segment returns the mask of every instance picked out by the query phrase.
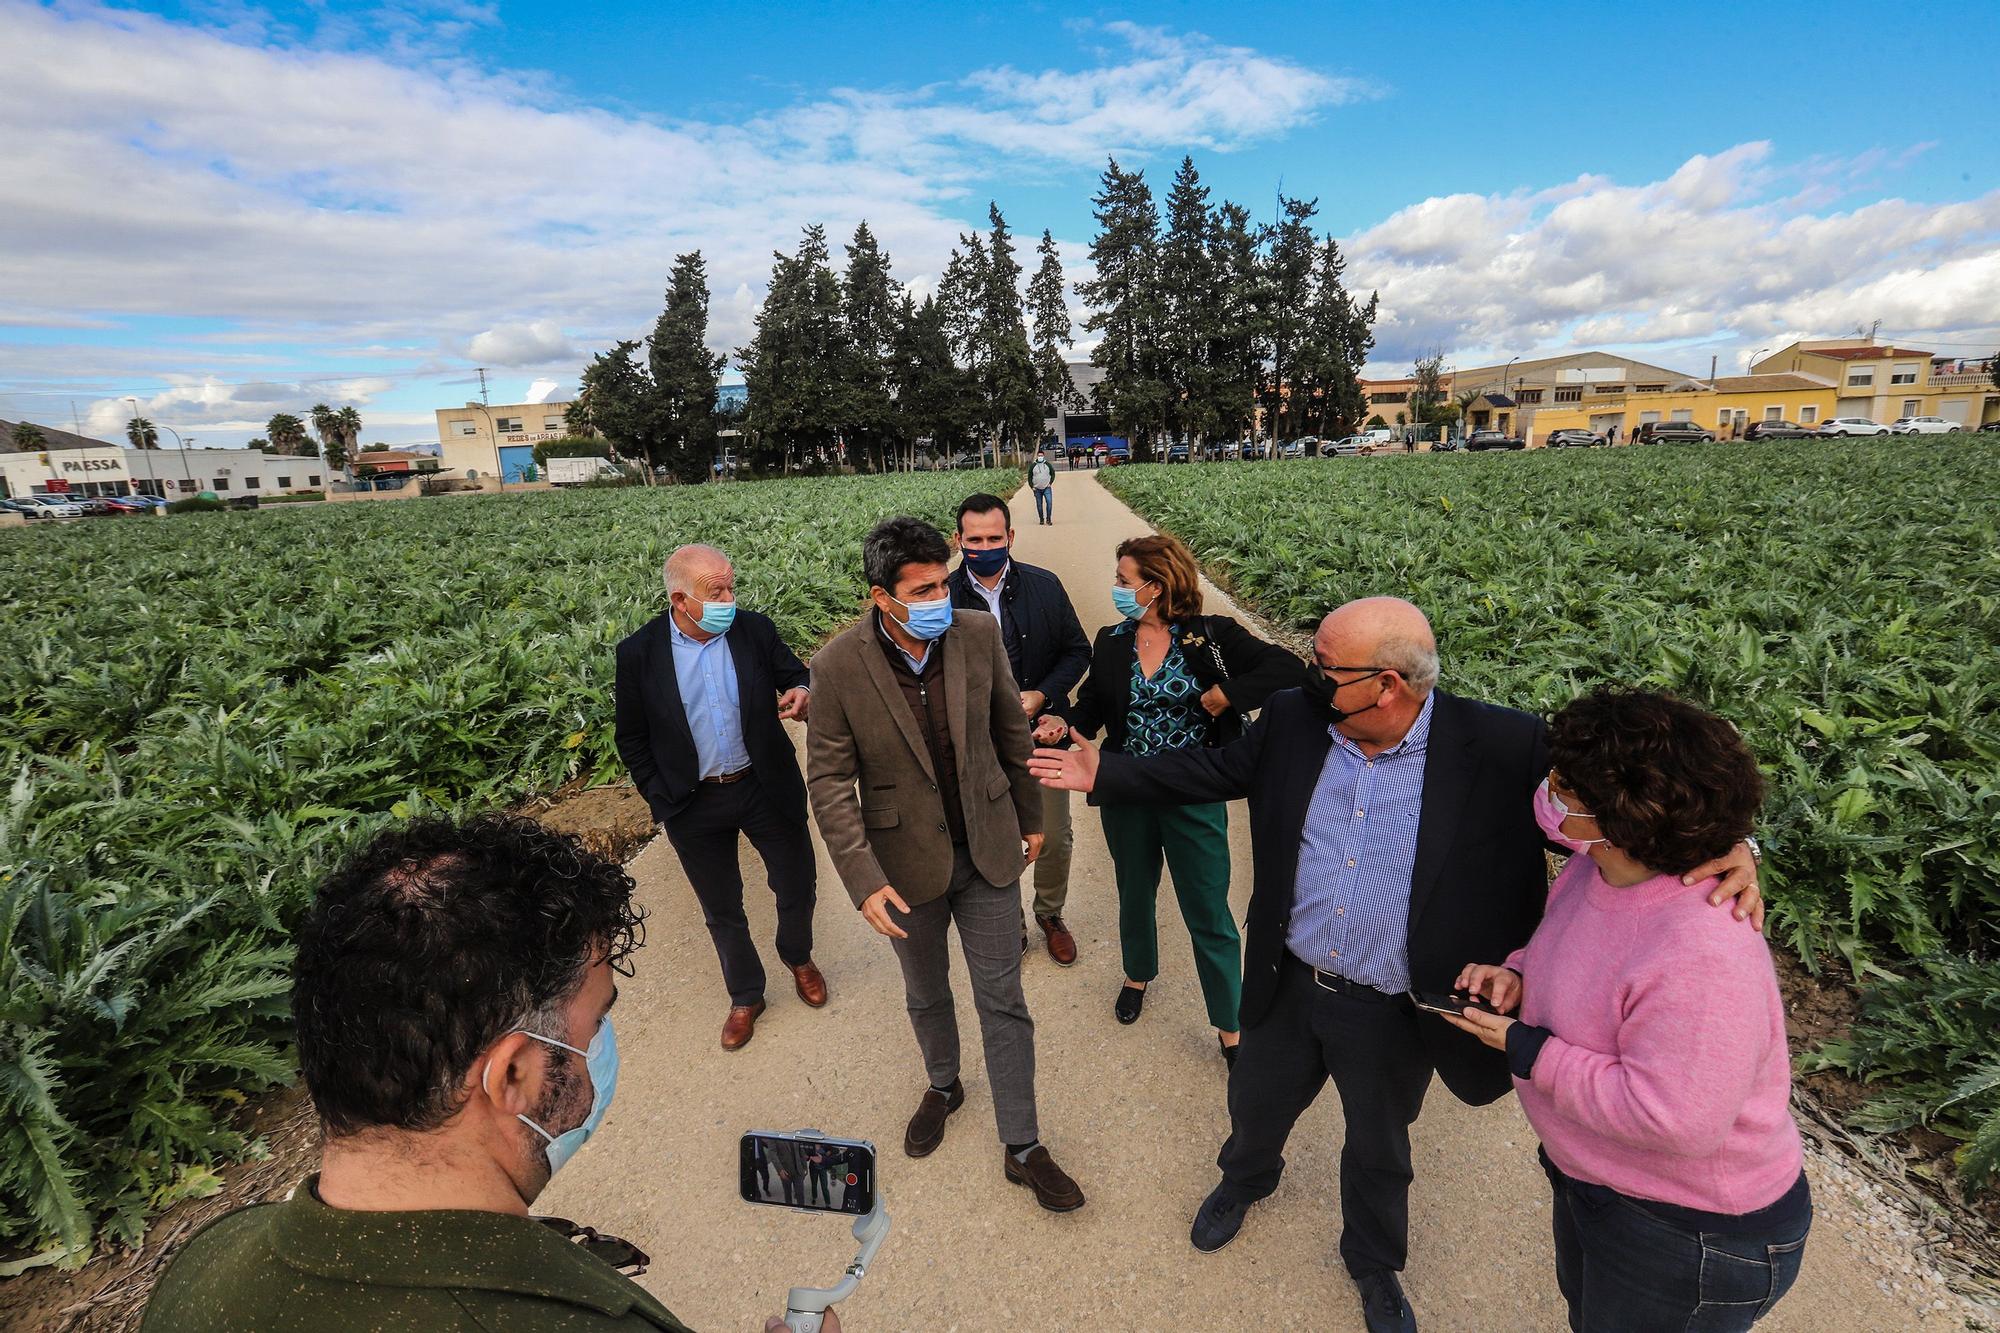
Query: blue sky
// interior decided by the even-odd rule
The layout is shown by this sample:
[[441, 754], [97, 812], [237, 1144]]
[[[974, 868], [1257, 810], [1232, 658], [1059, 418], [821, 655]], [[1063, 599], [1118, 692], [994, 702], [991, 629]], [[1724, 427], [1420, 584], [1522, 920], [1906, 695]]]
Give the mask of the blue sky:
[[0, 48], [13, 52], [0, 111], [0, 416], [114, 432], [136, 396], [148, 414], [212, 444], [241, 443], [272, 413], [326, 400], [360, 406], [370, 440], [431, 439], [430, 409], [463, 401], [482, 363], [500, 400], [564, 394], [590, 353], [649, 327], [674, 252], [699, 247], [709, 258], [718, 349], [746, 340], [772, 250], [819, 220], [839, 239], [864, 215], [885, 239], [899, 275], [921, 292], [991, 197], [1028, 241], [1049, 227], [1078, 277], [1097, 172], [1112, 152], [1162, 185], [1185, 151], [1214, 190], [1268, 216], [1277, 190], [1320, 199], [1320, 224], [1350, 250], [1350, 276], [1384, 293], [1376, 372], [1394, 374], [1432, 345], [1462, 363], [1602, 345], [1691, 371], [1800, 336], [1836, 336], [1877, 320], [1897, 340], [1975, 355], [2000, 340], [2000, 132], [1979, 42], [1959, 21], [1900, 21], [1864, 7], [1684, 6], [1665, 18], [1635, 8], [1176, 4], [1088, 9], [1027, 5], [199, 4], [107, 8], [0, 1]]

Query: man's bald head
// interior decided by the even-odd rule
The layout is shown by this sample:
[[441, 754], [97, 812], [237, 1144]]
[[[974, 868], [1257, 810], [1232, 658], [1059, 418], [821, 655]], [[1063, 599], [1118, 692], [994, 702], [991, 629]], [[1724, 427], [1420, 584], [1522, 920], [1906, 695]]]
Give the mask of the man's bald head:
[[732, 573], [732, 567], [728, 557], [718, 549], [708, 545], [690, 544], [676, 549], [666, 560], [663, 573], [667, 594], [680, 593], [697, 598], [703, 597], [703, 587], [712, 575]]
[[1322, 621], [1315, 636], [1315, 652], [1323, 667], [1378, 667], [1392, 670], [1402, 677], [1412, 696], [1421, 700], [1435, 686], [1440, 670], [1434, 633], [1426, 616], [1417, 606], [1401, 598], [1379, 596], [1354, 600], [1329, 613]]

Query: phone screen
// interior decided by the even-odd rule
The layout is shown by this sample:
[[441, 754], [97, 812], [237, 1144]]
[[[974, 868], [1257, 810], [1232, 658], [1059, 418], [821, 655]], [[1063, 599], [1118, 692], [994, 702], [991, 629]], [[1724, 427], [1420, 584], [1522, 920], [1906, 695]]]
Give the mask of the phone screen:
[[751, 1130], [741, 1137], [739, 1149], [740, 1197], [750, 1203], [859, 1216], [871, 1212], [875, 1205], [875, 1148], [866, 1141]]

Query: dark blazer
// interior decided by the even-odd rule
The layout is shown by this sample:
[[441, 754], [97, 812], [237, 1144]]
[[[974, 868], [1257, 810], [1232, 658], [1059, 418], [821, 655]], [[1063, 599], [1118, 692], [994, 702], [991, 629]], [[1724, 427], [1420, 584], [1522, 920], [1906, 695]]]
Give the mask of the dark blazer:
[[[665, 822], [688, 806], [698, 786], [697, 755], [678, 685], [671, 639], [671, 611], [659, 615], [617, 645], [615, 684], [615, 742], [620, 756], [657, 821]], [[726, 638], [737, 673], [744, 744], [761, 787], [784, 818], [802, 823], [806, 817], [806, 791], [793, 744], [776, 712], [778, 694], [809, 684], [810, 672], [781, 640], [772, 621], [757, 612], [739, 609]]]
[[[1288, 651], [1256, 636], [1230, 617], [1210, 615], [1194, 619], [1183, 628], [1180, 646], [1191, 674], [1205, 688], [1219, 684], [1233, 707], [1212, 721], [1208, 745], [1226, 745], [1244, 734], [1239, 715], [1259, 709], [1274, 692], [1299, 686], [1304, 681], [1305, 665]], [[1090, 671], [1071, 706], [1051, 709], [1085, 738], [1105, 730], [1104, 750], [1122, 753], [1130, 701], [1131, 677], [1137, 650], [1137, 633], [1122, 622], [1099, 630], [1093, 647]], [[1209, 648], [1210, 637], [1222, 653], [1227, 675], [1216, 673]]]
[[[1418, 990], [1446, 991], [1466, 963], [1498, 963], [1527, 942], [1541, 920], [1547, 896], [1546, 843], [1532, 812], [1532, 794], [1549, 770], [1545, 725], [1532, 715], [1437, 692], [1431, 720], [1409, 909], [1408, 950], [1411, 981]], [[1186, 750], [1139, 759], [1104, 753], [1093, 794], [1106, 801], [1210, 802], [1248, 797], [1255, 882], [1248, 914], [1241, 1020], [1246, 1029], [1260, 1022], [1275, 997], [1293, 902], [1300, 844], [1309, 802], [1332, 742], [1325, 719], [1296, 689], [1275, 694], [1246, 734], [1228, 747]], [[1511, 1088], [1505, 1057], [1444, 1022], [1427, 1018], [1420, 1024], [1427, 1050], [1448, 1089], [1475, 1106], [1495, 1100]]]
[[[1089, 666], [1091, 647], [1071, 602], [1059, 579], [1050, 571], [1012, 559], [1000, 588], [1006, 651], [1021, 691], [1035, 690], [1046, 696], [1048, 709], [1065, 703]], [[990, 613], [989, 604], [973, 586], [970, 573], [962, 564], [949, 575], [948, 584], [954, 608]]]

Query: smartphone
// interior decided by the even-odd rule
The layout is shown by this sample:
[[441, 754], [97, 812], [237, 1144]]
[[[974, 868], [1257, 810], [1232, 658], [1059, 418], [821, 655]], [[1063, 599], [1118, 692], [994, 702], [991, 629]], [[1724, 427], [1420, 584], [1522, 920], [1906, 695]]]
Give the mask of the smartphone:
[[1440, 1014], [1460, 1015], [1465, 1009], [1470, 1008], [1497, 1015], [1497, 1010], [1486, 998], [1459, 991], [1444, 993], [1423, 992], [1412, 989], [1409, 994], [1416, 1007], [1423, 1011]]
[[823, 1211], [859, 1216], [875, 1210], [875, 1147], [869, 1141], [828, 1137], [809, 1131], [791, 1133], [752, 1131], [742, 1134], [739, 1147], [740, 1194], [744, 1202], [810, 1211]]

